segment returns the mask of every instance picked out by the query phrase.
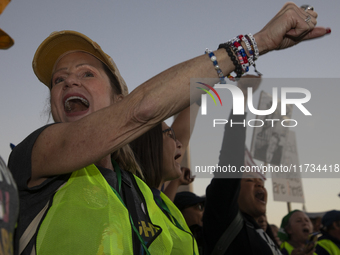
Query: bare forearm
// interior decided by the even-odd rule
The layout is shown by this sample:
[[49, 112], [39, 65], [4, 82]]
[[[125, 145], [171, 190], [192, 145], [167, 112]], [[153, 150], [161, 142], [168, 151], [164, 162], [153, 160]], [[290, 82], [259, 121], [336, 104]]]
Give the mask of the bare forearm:
[[165, 187], [164, 194], [172, 201], [174, 201], [179, 185], [180, 187], [180, 183], [177, 179], [175, 180], [170, 181], [166, 188]]
[[[137, 88], [122, 100], [106, 108], [93, 113], [77, 121], [69, 123], [62, 123], [48, 128], [41, 134], [36, 143], [32, 152], [32, 174], [39, 176], [46, 176], [71, 172], [78, 169], [100, 160], [131, 141], [150, 129], [158, 123], [189, 106], [190, 98], [190, 78], [195, 77], [216, 77], [217, 74], [208, 56], [203, 55], [170, 68], [149, 80]], [[230, 61], [226, 53], [221, 50], [217, 54], [223, 67], [228, 70], [232, 70], [233, 65]]]
[[[103, 158], [128, 143], [160, 122], [188, 107], [190, 103], [190, 96], [198, 98], [201, 90], [190, 90], [190, 78], [216, 78], [210, 80], [209, 85], [213, 85], [219, 81], [216, 69], [207, 55], [202, 55], [174, 66], [155, 76], [138, 87], [124, 99], [119, 102], [72, 123], [66, 123], [55, 125], [44, 130], [37, 140], [32, 152], [32, 175], [45, 176], [71, 172]], [[315, 27], [317, 14], [311, 11], [307, 13], [293, 3], [287, 3], [261, 31], [254, 35], [260, 54], [275, 50], [291, 47], [301, 41], [320, 37], [330, 32], [327, 28]], [[224, 49], [214, 51], [218, 64], [224, 75], [231, 73], [234, 69], [233, 63]], [[306, 15], [310, 15], [310, 23], [306, 22]]]

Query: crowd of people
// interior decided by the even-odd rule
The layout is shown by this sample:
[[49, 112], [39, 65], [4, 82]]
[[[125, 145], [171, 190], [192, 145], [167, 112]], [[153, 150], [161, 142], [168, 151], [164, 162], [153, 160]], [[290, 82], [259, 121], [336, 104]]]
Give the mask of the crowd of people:
[[[2, 243], [1, 254], [90, 254], [266, 254], [340, 254], [340, 211], [332, 211], [325, 214], [322, 220], [323, 236], [311, 235], [313, 231], [310, 219], [301, 211], [293, 211], [283, 218], [280, 229], [268, 223], [266, 215], [267, 193], [265, 186], [266, 178], [260, 172], [228, 174], [216, 173], [202, 198], [189, 191], [177, 192], [178, 186], [191, 184], [194, 180], [189, 169], [180, 165], [191, 136], [190, 114], [195, 116], [199, 108], [199, 100], [203, 90], [190, 91], [190, 78], [212, 78], [209, 86], [229, 80], [237, 81], [246, 101], [249, 86], [255, 92], [260, 85], [261, 76], [247, 76], [253, 79], [241, 78], [255, 63], [259, 56], [275, 50], [283, 50], [306, 40], [322, 37], [330, 33], [330, 29], [316, 26], [317, 14], [311, 6], [299, 6], [289, 2], [256, 34], [241, 35], [219, 45], [218, 49], [171, 67], [142, 84], [129, 94], [128, 88], [115, 63], [92, 39], [76, 31], [55, 31], [40, 44], [33, 59], [33, 70], [40, 81], [50, 89], [51, 112], [54, 122], [38, 129], [13, 148], [7, 166], [0, 162], [1, 172], [8, 185], [2, 185], [0, 195], [6, 206], [3, 210], [2, 225], [7, 232], [1, 231]], [[245, 126], [225, 126], [218, 165], [232, 165], [239, 168], [245, 164]], [[229, 118], [241, 122], [247, 116], [231, 114]], [[172, 127], [168, 126], [164, 121], [178, 113]], [[6, 205], [11, 204], [11, 215]]]

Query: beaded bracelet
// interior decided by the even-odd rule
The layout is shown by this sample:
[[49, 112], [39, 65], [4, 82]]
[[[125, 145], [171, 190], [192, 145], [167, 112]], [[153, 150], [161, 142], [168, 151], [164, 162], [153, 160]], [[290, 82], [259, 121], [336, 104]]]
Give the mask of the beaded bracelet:
[[239, 37], [245, 44], [250, 55], [248, 58], [249, 64], [250, 66], [251, 64], [254, 68], [254, 71], [260, 76], [262, 76], [262, 72], [261, 74], [256, 68], [256, 65], [254, 59], [254, 52], [252, 47], [250, 43], [246, 37], [247, 36], [240, 35]]
[[259, 51], [257, 45], [257, 44], [254, 37], [253, 37], [251, 33], [250, 32], [247, 36], [246, 34], [247, 40], [249, 37], [249, 41], [250, 40], [255, 54], [254, 55], [254, 61], [258, 59], [259, 57]]
[[247, 55], [240, 42], [241, 41], [234, 41], [233, 44], [236, 48], [237, 50], [236, 52], [239, 57], [241, 66], [242, 66], [243, 72], [245, 73], [249, 71], [249, 64]]
[[[262, 72], [261, 74], [256, 68], [255, 60], [256, 60], [254, 53], [254, 49], [252, 40], [250, 39], [248, 35], [242, 36], [244, 35], [240, 35], [239, 37], [245, 44], [249, 53], [252, 56], [248, 57], [249, 63], [251, 65], [254, 67], [254, 71], [260, 76], [262, 76]], [[257, 44], [256, 46], [257, 51], [258, 53]], [[255, 39], [254, 40], [255, 42]], [[256, 42], [255, 43], [256, 45]]]
[[249, 58], [246, 52], [241, 44], [241, 40], [242, 36], [243, 35], [236, 37], [231, 40], [230, 41], [234, 47], [234, 51], [235, 51], [242, 56], [243, 60], [243, 64], [241, 63], [243, 70], [244, 73], [249, 71]]
[[247, 58], [249, 59], [253, 59], [254, 52], [252, 48], [250, 43], [245, 36], [241, 35], [239, 35], [238, 38], [244, 42], [250, 55], [251, 56]]
[[208, 49], [206, 49], [205, 52], [205, 54], [208, 54], [210, 59], [213, 63], [218, 75], [220, 79], [220, 83], [223, 84], [225, 84], [226, 83], [225, 78], [218, 64], [217, 59], [213, 52]]
[[248, 52], [250, 56], [248, 56], [248, 60], [250, 65], [254, 65], [253, 57], [254, 53], [249, 42], [243, 35], [239, 35], [238, 38], [244, 42], [248, 51]]
[[236, 81], [241, 78], [241, 77], [243, 73], [242, 67], [240, 64], [237, 60], [232, 50], [232, 44], [229, 42], [225, 43], [223, 43], [219, 45], [218, 49], [224, 48], [226, 51], [228, 55], [232, 61], [235, 67], [234, 73], [235, 72], [236, 73], [236, 77], [231, 76], [231, 74], [228, 74], [228, 79], [232, 81]]
[[[249, 64], [253, 66], [256, 73], [260, 76], [262, 76], [262, 72], [261, 74], [256, 68], [255, 60], [256, 60], [254, 53], [255, 52], [257, 52], [258, 55], [258, 49], [255, 40], [250, 33], [250, 38], [248, 35], [242, 36], [244, 35], [239, 35], [239, 36], [234, 38], [231, 40], [229, 41], [233, 42], [233, 44], [237, 46], [238, 49], [236, 50], [240, 50], [243, 55], [243, 57], [246, 56], [249, 63], [247, 66], [249, 66]], [[241, 44], [241, 39], [245, 43], [247, 48], [250, 55], [251, 56], [247, 56], [242, 46], [240, 49], [238, 46], [239, 46], [238, 43]], [[249, 71], [249, 68], [246, 68], [243, 66], [242, 65], [244, 72]], [[254, 48], [256, 49], [254, 52]], [[255, 41], [255, 45], [254, 43]]]
[[246, 52], [244, 50], [242, 46], [238, 41], [238, 38], [234, 38], [231, 40], [229, 40], [229, 42], [231, 46], [231, 48], [237, 56], [239, 60], [239, 62], [242, 68], [242, 74], [243, 74], [249, 71], [249, 65]]

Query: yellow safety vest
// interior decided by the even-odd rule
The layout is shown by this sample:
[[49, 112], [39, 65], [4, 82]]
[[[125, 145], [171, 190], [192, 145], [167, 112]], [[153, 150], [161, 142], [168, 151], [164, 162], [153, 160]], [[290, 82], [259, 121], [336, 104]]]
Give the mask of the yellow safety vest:
[[337, 245], [332, 242], [331, 240], [327, 239], [323, 239], [319, 241], [318, 240], [317, 245], [319, 245], [325, 249], [330, 255], [340, 255], [340, 250]]
[[[281, 253], [284, 249], [285, 250], [289, 253], [287, 254], [291, 254], [291, 253], [294, 249], [294, 247], [287, 242], [285, 241], [283, 242], [282, 243], [280, 247]], [[313, 255], [317, 255], [314, 251]]]
[[289, 253], [287, 254], [291, 254], [292, 250], [293, 252], [294, 247], [292, 246], [287, 242], [282, 242], [280, 246], [280, 250], [282, 251], [285, 250]]
[[[73, 172], [66, 184], [60, 189], [54, 195], [52, 204], [38, 230], [36, 245], [36, 254], [41, 255], [73, 255], [77, 254], [86, 255], [90, 255], [133, 254], [132, 231], [128, 212], [126, 208], [112, 190], [110, 186], [94, 164], [80, 170]], [[143, 225], [144, 230], [155, 237], [148, 248], [151, 254], [180, 254], [176, 252], [173, 253], [173, 242], [177, 241], [169, 230], [165, 220], [166, 216], [163, 214], [154, 201], [152, 192], [146, 184], [138, 178], [134, 177], [143, 196], [146, 202], [145, 212], [148, 214], [152, 224], [147, 226]]]
[[174, 204], [165, 194], [161, 192], [161, 197], [169, 209], [172, 217], [179, 223], [181, 227], [177, 226], [174, 220], [170, 221], [170, 219], [166, 216], [166, 223], [169, 231], [173, 240], [173, 245], [172, 254], [176, 254], [180, 255], [185, 254], [194, 254], [199, 255], [197, 243], [190, 230], [182, 214], [179, 210]]

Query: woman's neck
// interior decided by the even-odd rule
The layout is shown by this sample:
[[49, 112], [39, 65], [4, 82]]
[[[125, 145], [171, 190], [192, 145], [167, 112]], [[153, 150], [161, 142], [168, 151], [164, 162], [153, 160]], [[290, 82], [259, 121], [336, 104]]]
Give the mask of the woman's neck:
[[114, 170], [111, 160], [111, 155], [109, 155], [105, 157], [95, 163], [95, 165], [99, 166], [112, 170]]
[[290, 240], [287, 242], [295, 248], [303, 248], [305, 244], [304, 242], [301, 242], [297, 240]]
[[160, 183], [159, 187], [157, 189], [161, 191], [162, 191], [162, 188], [165, 182], [165, 181], [162, 180]]

